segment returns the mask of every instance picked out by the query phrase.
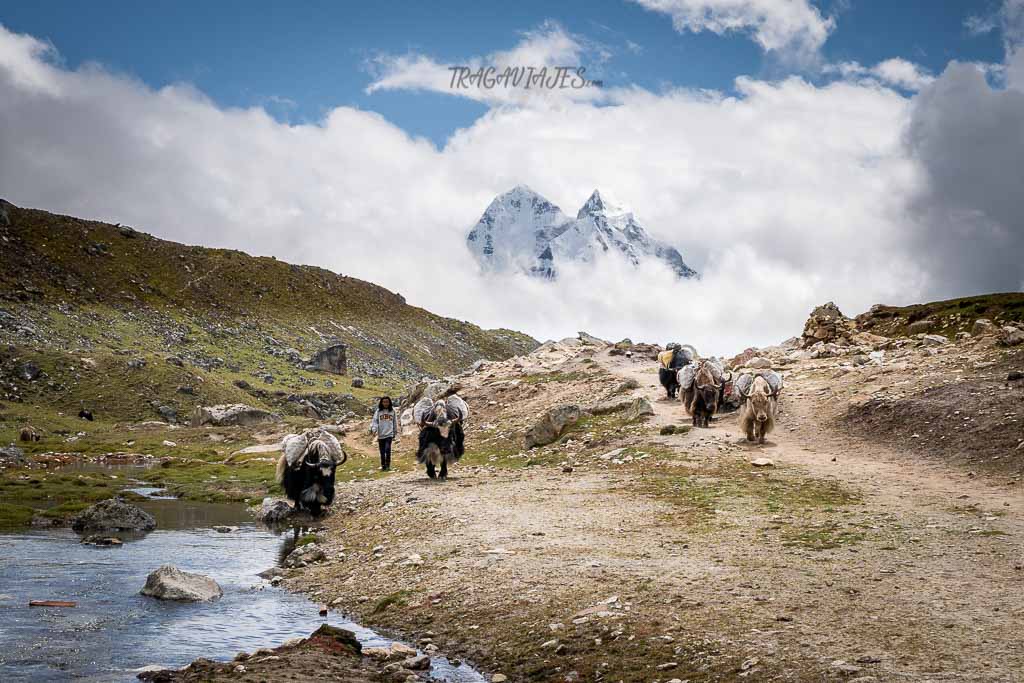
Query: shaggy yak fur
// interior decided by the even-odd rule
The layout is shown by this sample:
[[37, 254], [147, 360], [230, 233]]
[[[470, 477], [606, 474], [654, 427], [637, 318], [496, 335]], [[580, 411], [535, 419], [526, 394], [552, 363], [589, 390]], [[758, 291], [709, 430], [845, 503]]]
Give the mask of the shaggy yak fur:
[[740, 427], [744, 432], [748, 441], [756, 441], [760, 444], [764, 444], [766, 435], [774, 429], [775, 422], [777, 393], [773, 392], [772, 388], [766, 378], [760, 375], [754, 378], [748, 390], [743, 393], [744, 403], [740, 413]]
[[26, 426], [21, 429], [19, 435], [20, 442], [38, 442], [41, 438], [40, 434], [31, 426]]
[[282, 442], [282, 454], [277, 465], [276, 479], [283, 488], [288, 498], [294, 502], [296, 510], [306, 510], [315, 516], [320, 515], [324, 507], [332, 505], [335, 494], [335, 480], [336, 468], [347, 460], [347, 455], [334, 435], [319, 429], [311, 429], [301, 434], [288, 435]]
[[710, 427], [711, 418], [717, 412], [721, 390], [720, 383], [716, 381], [712, 366], [709, 361], [703, 360], [699, 362], [692, 384], [688, 388], [684, 388], [680, 398], [687, 411], [692, 417], [694, 427]]
[[440, 399], [433, 401], [426, 397], [419, 400], [414, 409], [415, 422], [420, 426], [418, 445], [416, 456], [419, 464], [425, 464], [428, 477], [446, 479], [448, 474], [447, 467], [449, 463], [457, 462], [465, 452], [463, 421], [469, 416], [468, 405], [457, 395], [452, 394], [446, 401]]

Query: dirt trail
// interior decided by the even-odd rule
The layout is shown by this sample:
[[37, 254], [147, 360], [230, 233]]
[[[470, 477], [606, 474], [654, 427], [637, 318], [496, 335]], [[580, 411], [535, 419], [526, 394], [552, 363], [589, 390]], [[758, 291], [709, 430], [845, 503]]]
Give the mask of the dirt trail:
[[[1024, 615], [1022, 499], [1018, 488], [832, 432], [818, 396], [829, 381], [798, 369], [788, 381], [778, 429], [763, 448], [745, 443], [731, 414], [722, 416], [709, 428], [661, 437], [660, 426], [688, 423], [678, 402], [665, 400], [651, 362], [583, 350], [548, 359], [536, 367], [501, 366], [489, 375], [468, 377], [464, 393], [478, 409], [469, 442], [482, 461], [459, 464], [446, 484], [427, 481], [419, 471], [353, 485], [341, 494], [343, 510], [328, 521], [328, 556], [345, 549], [346, 559], [309, 568], [287, 582], [355, 613], [360, 620], [427, 638], [448, 654], [468, 658], [489, 673], [501, 672], [513, 680], [701, 681], [706, 680], [1023, 681], [1024, 651], [1019, 626]], [[530, 452], [486, 451], [503, 427], [524, 425], [538, 408], [590, 397], [631, 378], [656, 409], [648, 423], [592, 423], [557, 444]], [[753, 468], [748, 461], [761, 456], [773, 459], [775, 468]], [[412, 439], [406, 439], [395, 458], [411, 458]]]

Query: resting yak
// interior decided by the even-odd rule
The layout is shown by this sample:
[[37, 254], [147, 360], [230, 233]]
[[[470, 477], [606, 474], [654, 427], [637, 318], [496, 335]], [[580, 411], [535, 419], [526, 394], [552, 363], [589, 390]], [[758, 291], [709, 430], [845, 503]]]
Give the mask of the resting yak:
[[722, 391], [726, 378], [721, 363], [715, 359], [704, 359], [684, 367], [678, 373], [678, 379], [682, 392], [679, 397], [688, 414], [692, 415], [694, 427], [710, 427], [711, 418], [717, 412]]
[[455, 393], [446, 399], [433, 400], [428, 397], [421, 398], [414, 407], [413, 412], [414, 421], [420, 428], [416, 462], [426, 465], [426, 471], [429, 478], [447, 479], [447, 465], [456, 462], [465, 454], [463, 422], [469, 417], [469, 408], [465, 401]]
[[748, 441], [764, 444], [766, 435], [774, 429], [776, 415], [777, 401], [783, 387], [782, 377], [771, 370], [756, 375], [744, 374], [736, 382], [735, 389], [744, 398], [740, 414], [740, 427], [744, 432]]
[[337, 439], [330, 433], [320, 429], [311, 429], [299, 434], [288, 435], [282, 442], [282, 454], [277, 465], [276, 480], [282, 486], [288, 498], [294, 502], [296, 510], [306, 510], [315, 516], [319, 515], [324, 507], [331, 505], [335, 495], [335, 469], [347, 460], [347, 456]]

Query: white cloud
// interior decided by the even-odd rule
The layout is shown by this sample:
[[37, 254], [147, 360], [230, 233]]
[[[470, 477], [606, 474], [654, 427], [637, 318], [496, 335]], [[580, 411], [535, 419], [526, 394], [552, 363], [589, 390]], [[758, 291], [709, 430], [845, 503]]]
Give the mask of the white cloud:
[[805, 58], [817, 52], [827, 39], [835, 24], [833, 18], [824, 18], [818, 9], [806, 0], [633, 0], [645, 8], [669, 15], [677, 32], [709, 31], [719, 34], [734, 32], [749, 33], [764, 51], [792, 52]]
[[[850, 314], [878, 302], [909, 303], [956, 282], [955, 273], [930, 271], [910, 233], [921, 228], [907, 201], [926, 190], [920, 155], [910, 158], [903, 137], [911, 100], [881, 85], [843, 80], [819, 87], [795, 77], [779, 82], [739, 78], [736, 97], [677, 89], [658, 94], [636, 89], [614, 91], [603, 105], [569, 101], [552, 108], [498, 107], [454, 135], [443, 148], [410, 136], [375, 113], [339, 106], [318, 124], [290, 125], [277, 122], [262, 109], [222, 109], [189, 86], [155, 89], [97, 68], [67, 70], [53, 63], [45, 45], [0, 29], [0, 189], [15, 204], [128, 224], [168, 239], [227, 247], [325, 267], [382, 284], [430, 310], [484, 324], [519, 328], [541, 337], [564, 336], [585, 328], [607, 337], [691, 341], [707, 352], [734, 352], [747, 345], [773, 343], [799, 332], [812, 305], [833, 299]], [[622, 198], [655, 236], [674, 243], [704, 276], [700, 282], [679, 282], [657, 267], [635, 272], [614, 261], [571, 272], [553, 285], [519, 277], [482, 281], [464, 244], [465, 234], [495, 195], [519, 183], [526, 183], [564, 207], [578, 207], [596, 186]], [[445, 296], [435, 296], [437, 282], [446, 282]]]
[[491, 67], [497, 75], [507, 68], [534, 69], [562, 67], [584, 67], [583, 79], [594, 80], [600, 66], [609, 56], [608, 50], [600, 44], [569, 33], [557, 23], [548, 21], [536, 30], [524, 32], [521, 41], [512, 49], [493, 53], [485, 57], [471, 57], [455, 64], [442, 63], [429, 56], [413, 53], [402, 55], [381, 54], [370, 60], [368, 66], [375, 79], [366, 89], [367, 93], [390, 90], [431, 91], [470, 99], [494, 105], [511, 104], [534, 104], [572, 100], [594, 101], [606, 97], [600, 87], [561, 87], [557, 88], [525, 87], [452, 87], [455, 82], [451, 66], [464, 66], [474, 73]]
[[912, 92], [917, 91], [935, 80], [933, 76], [920, 66], [901, 58], [892, 58], [883, 61], [872, 67], [866, 67], [855, 61], [845, 62], [823, 66], [823, 72], [829, 74], [838, 74], [847, 79], [853, 79], [874, 80], [883, 84]]

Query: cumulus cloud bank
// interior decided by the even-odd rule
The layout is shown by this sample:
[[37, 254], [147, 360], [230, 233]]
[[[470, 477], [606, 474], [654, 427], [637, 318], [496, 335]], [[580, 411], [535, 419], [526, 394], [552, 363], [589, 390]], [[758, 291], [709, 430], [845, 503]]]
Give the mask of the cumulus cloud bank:
[[[535, 106], [542, 101], [576, 100], [593, 101], [604, 99], [606, 94], [598, 87], [568, 87], [569, 79], [565, 81], [567, 87], [552, 88], [536, 87], [453, 87], [452, 66], [461, 66], [474, 73], [491, 68], [497, 75], [508, 69], [574, 67], [600, 65], [608, 56], [606, 48], [585, 38], [571, 34], [557, 23], [549, 21], [534, 31], [525, 32], [520, 43], [511, 50], [496, 52], [485, 57], [470, 57], [456, 65], [440, 63], [427, 55], [412, 53], [403, 55], [381, 54], [370, 60], [368, 67], [376, 79], [365, 89], [367, 93], [389, 90], [429, 91], [466, 98], [493, 105], [512, 104], [531, 104]], [[596, 78], [593, 69], [589, 75], [584, 71], [580, 81]]]
[[645, 8], [666, 14], [671, 17], [675, 29], [680, 32], [710, 31], [719, 34], [730, 32], [747, 32], [764, 51], [787, 52], [800, 59], [806, 59], [814, 55], [826, 41], [835, 24], [833, 18], [826, 18], [807, 0], [633, 0]]
[[[796, 77], [774, 83], [741, 77], [735, 97], [678, 89], [656, 94], [638, 89], [616, 90], [604, 105], [569, 100], [556, 107], [501, 106], [452, 136], [443, 148], [410, 136], [375, 113], [339, 106], [317, 124], [286, 125], [259, 109], [223, 109], [188, 86], [151, 87], [94, 66], [69, 71], [55, 63], [50, 45], [0, 29], [0, 195], [18, 204], [133, 225], [167, 239], [236, 248], [327, 268], [383, 284], [429, 310], [483, 324], [519, 328], [541, 338], [556, 338], [583, 329], [611, 338], [689, 341], [710, 352], [734, 352], [745, 346], [770, 344], [797, 333], [811, 306], [831, 299], [853, 314], [877, 302], [906, 303], [952, 288], [991, 289], [1012, 279], [977, 268], [949, 269], [950, 253], [931, 242], [953, 239], [930, 221], [923, 205], [929, 192], [944, 192], [939, 177], [951, 153], [937, 144], [959, 116], [981, 115], [949, 108], [946, 88], [958, 88], [949, 70], [913, 101], [876, 81], [842, 80], [819, 87]], [[595, 187], [605, 189], [627, 202], [654, 236], [673, 243], [704, 276], [699, 282], [681, 282], [656, 266], [637, 271], [611, 258], [592, 268], [569, 268], [555, 285], [517, 276], [484, 280], [464, 246], [465, 235], [495, 195], [523, 182], [564, 207], [578, 206]], [[982, 211], [989, 222], [1012, 232], [1020, 206], [991, 207], [988, 194], [965, 192], [948, 197], [957, 211]], [[990, 113], [1002, 122], [1019, 104], [991, 94], [1004, 103]], [[435, 295], [439, 281], [447, 284], [443, 298]], [[975, 87], [970, 96], [989, 96]]]

